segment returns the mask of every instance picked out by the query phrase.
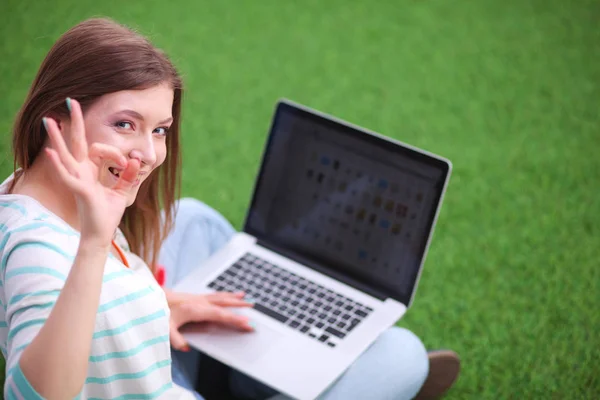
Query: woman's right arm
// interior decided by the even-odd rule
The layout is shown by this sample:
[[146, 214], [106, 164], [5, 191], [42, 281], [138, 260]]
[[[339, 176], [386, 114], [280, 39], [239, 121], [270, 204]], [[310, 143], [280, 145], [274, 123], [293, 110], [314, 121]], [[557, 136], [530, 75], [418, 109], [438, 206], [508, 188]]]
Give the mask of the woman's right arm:
[[[70, 149], [66, 145], [57, 124], [52, 120], [45, 121], [53, 149], [46, 149], [46, 156], [50, 158], [58, 176], [75, 197], [80, 221], [80, 240], [78, 249], [57, 298], [45, 320], [40, 318], [43, 324], [33, 339], [25, 347], [17, 365], [16, 373], [23, 374], [16, 378], [23, 380], [31, 393], [47, 399], [58, 399], [73, 398], [79, 394], [85, 382], [93, 337], [105, 265], [111, 244], [112, 237], [121, 219], [127, 203], [128, 192], [137, 177], [140, 163], [136, 160], [128, 160], [116, 149], [105, 145], [95, 144], [88, 148], [85, 136], [82, 112], [78, 103], [72, 100], [70, 131], [65, 135], [71, 138]], [[101, 168], [106, 168], [107, 163], [119, 165], [122, 170], [119, 180], [113, 188], [104, 187], [97, 179]], [[17, 254], [12, 263], [20, 264]], [[9, 327], [10, 331], [20, 331], [18, 327]], [[26, 327], [32, 321], [21, 324]]]
[[80, 392], [85, 381], [101, 288], [103, 272], [109, 249], [106, 244], [82, 240], [72, 267], [58, 298], [48, 318], [33, 341], [25, 349], [20, 360], [20, 368], [31, 385], [44, 399], [72, 399]]

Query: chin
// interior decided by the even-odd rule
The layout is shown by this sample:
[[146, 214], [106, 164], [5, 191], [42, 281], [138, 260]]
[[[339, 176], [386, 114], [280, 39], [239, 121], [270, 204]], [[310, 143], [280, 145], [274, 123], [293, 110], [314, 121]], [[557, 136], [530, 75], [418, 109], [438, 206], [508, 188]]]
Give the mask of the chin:
[[138, 195], [138, 191], [136, 190], [135, 192], [128, 196], [126, 207], [133, 205], [136, 200]]

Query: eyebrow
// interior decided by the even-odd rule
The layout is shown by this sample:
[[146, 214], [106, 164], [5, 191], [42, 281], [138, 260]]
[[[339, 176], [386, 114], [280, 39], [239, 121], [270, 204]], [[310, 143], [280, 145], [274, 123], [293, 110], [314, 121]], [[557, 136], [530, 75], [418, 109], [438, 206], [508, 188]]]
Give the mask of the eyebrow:
[[[139, 120], [144, 121], [144, 119], [142, 115], [136, 111], [128, 109], [124, 109], [126, 110], [121, 110], [117, 112], [117, 114], [119, 113], [126, 114], [130, 116]], [[173, 117], [170, 117], [158, 123], [159, 124], [165, 124], [173, 121]]]

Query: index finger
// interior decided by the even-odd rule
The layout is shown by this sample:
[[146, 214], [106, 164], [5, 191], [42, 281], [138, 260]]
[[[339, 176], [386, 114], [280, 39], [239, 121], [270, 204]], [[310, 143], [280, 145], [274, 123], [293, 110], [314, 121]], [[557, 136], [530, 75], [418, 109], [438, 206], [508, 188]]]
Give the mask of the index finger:
[[71, 152], [74, 158], [79, 162], [83, 161], [88, 155], [88, 147], [85, 132], [85, 126], [82, 111], [79, 102], [67, 97], [66, 102], [70, 112], [70, 124], [71, 146]]

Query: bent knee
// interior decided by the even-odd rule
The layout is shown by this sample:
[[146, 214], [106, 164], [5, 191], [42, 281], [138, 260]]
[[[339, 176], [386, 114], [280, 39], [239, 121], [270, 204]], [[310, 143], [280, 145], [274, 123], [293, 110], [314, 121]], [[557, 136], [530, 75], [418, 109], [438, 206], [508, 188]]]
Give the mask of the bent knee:
[[192, 223], [200, 222], [201, 223], [206, 224], [224, 235], [229, 236], [233, 234], [235, 230], [230, 223], [223, 215], [213, 208], [206, 204], [194, 198], [187, 197], [177, 200], [175, 207], [175, 226], [183, 226]]
[[175, 218], [178, 220], [189, 220], [200, 219], [221, 222], [226, 221], [225, 217], [216, 210], [208, 205], [194, 198], [179, 198], [175, 204]]
[[219, 214], [216, 210], [204, 203], [194, 198], [188, 197], [177, 199], [175, 203], [175, 208], [178, 214], [180, 213], [185, 214]]
[[411, 381], [411, 383], [419, 387], [423, 383], [429, 372], [429, 363], [427, 350], [421, 340], [412, 332], [406, 328], [393, 327], [381, 334], [375, 345], [379, 346], [381, 352], [388, 358], [395, 369], [399, 370], [405, 381]]

